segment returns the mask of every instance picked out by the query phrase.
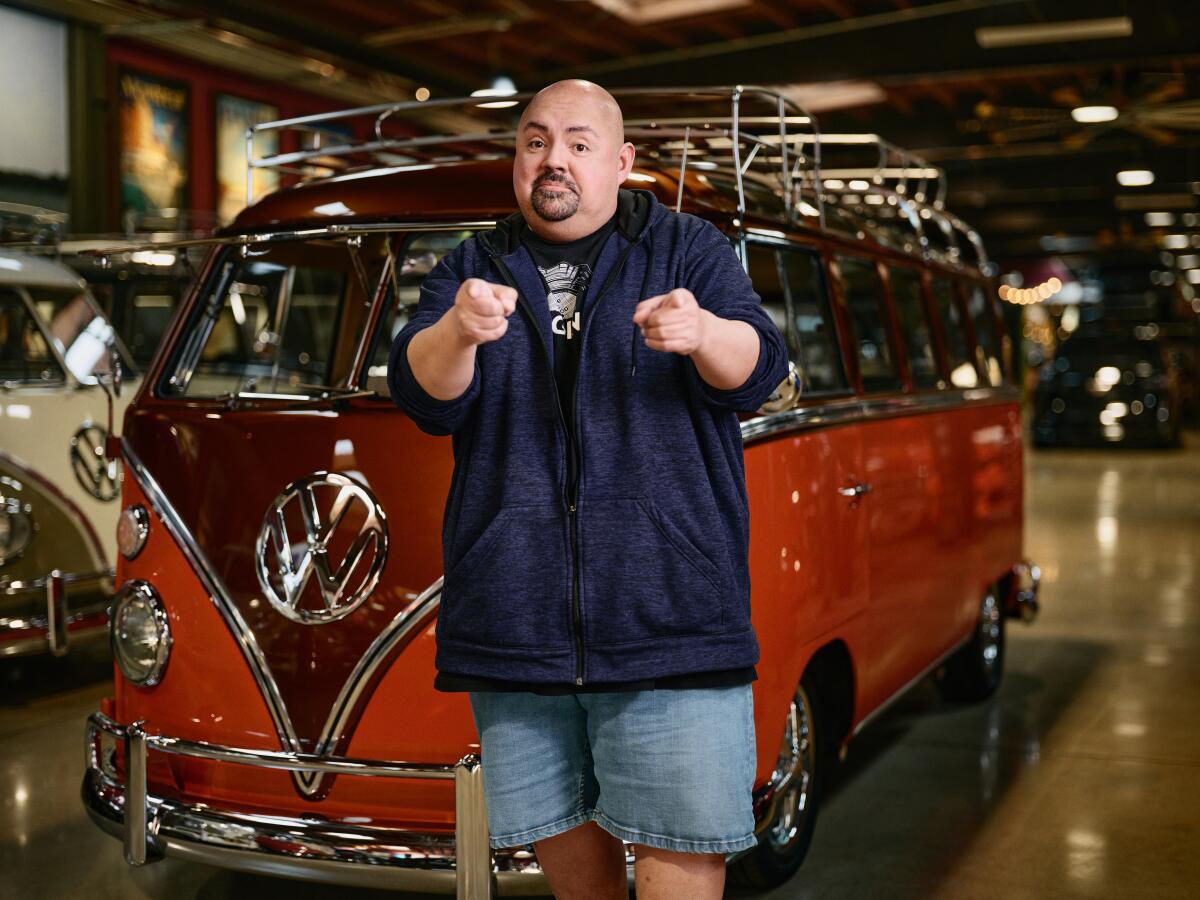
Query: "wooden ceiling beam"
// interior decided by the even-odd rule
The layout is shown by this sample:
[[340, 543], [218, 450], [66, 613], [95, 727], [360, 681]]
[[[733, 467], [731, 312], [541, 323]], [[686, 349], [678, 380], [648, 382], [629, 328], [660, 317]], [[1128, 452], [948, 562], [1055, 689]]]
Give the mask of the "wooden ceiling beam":
[[793, 18], [783, 13], [776, 4], [759, 0], [752, 0], [750, 7], [758, 14], [780, 28], [792, 28], [795, 24]]
[[853, 17], [853, 11], [844, 0], [818, 0], [818, 3], [828, 11], [841, 20], [847, 20]]

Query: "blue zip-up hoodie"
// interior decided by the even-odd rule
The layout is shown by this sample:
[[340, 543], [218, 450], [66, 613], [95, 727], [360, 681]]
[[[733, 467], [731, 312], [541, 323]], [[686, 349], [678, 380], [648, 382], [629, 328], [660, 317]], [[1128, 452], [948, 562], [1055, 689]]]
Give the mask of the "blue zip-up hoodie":
[[[388, 378], [393, 400], [426, 433], [452, 436], [455, 467], [444, 512], [442, 540], [444, 573], [435, 662], [438, 670], [467, 675], [545, 683], [615, 682], [749, 666], [759, 661], [759, 647], [750, 621], [749, 528], [739, 411], [756, 411], [786, 377], [786, 346], [725, 235], [705, 219], [670, 211], [646, 191], [619, 191], [618, 226], [601, 250], [584, 305], [574, 419], [576, 447], [570, 446], [553, 372], [550, 313], [543, 282], [519, 235], [526, 226], [519, 212], [464, 242], [438, 263], [423, 282], [417, 309], [392, 342]], [[407, 361], [407, 342], [452, 307], [459, 285], [470, 276], [516, 287], [519, 301], [502, 338], [477, 346], [473, 380], [459, 398], [438, 401], [421, 388]], [[757, 366], [744, 384], [731, 390], [716, 390], [701, 379], [690, 357], [648, 348], [632, 318], [637, 302], [679, 287], [690, 289], [702, 307], [723, 318], [749, 322], [761, 336]], [[577, 484], [569, 483], [568, 455], [576, 452]]]

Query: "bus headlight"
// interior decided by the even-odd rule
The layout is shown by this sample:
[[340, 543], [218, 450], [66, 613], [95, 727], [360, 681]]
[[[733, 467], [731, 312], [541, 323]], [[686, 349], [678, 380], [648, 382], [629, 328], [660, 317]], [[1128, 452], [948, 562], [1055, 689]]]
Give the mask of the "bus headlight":
[[138, 686], [150, 687], [160, 681], [168, 659], [171, 645], [171, 635], [166, 611], [158, 594], [149, 583], [141, 580], [132, 580], [123, 585], [115, 598], [110, 627], [112, 649], [120, 670], [129, 681]]
[[20, 557], [29, 546], [35, 531], [35, 526], [30, 505], [21, 501], [19, 497], [7, 497], [0, 493], [0, 566]]
[[127, 560], [131, 560], [139, 554], [144, 546], [149, 532], [149, 516], [145, 507], [139, 504], [127, 507], [122, 512], [118, 520], [117, 531], [117, 537], [118, 549]]

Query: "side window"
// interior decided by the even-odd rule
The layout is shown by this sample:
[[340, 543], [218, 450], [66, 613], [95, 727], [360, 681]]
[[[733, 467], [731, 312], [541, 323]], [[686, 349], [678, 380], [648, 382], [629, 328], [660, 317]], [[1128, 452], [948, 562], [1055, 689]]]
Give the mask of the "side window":
[[0, 382], [62, 384], [66, 379], [41, 330], [28, 311], [20, 296], [13, 290], [0, 288]]
[[827, 392], [845, 390], [848, 385], [840, 353], [820, 258], [816, 252], [796, 249], [781, 251], [785, 285], [789, 294], [794, 335], [799, 349], [796, 358], [801, 367], [805, 390], [811, 392]]
[[883, 295], [881, 283], [873, 261], [856, 257], [838, 256], [837, 261], [856, 342], [859, 366], [865, 392], [899, 389], [901, 383], [888, 340], [882, 305]]
[[945, 278], [935, 278], [933, 282], [934, 298], [945, 342], [952, 386], [963, 388], [977, 387], [979, 380], [968, 345], [958, 306], [954, 299], [954, 285]]
[[[115, 343], [115, 331], [91, 299], [88, 291], [70, 286], [52, 286], [34, 285], [27, 288], [27, 293], [71, 374], [83, 384], [96, 384], [98, 375], [108, 371], [109, 350]], [[130, 360], [122, 355], [123, 362], [128, 366]]]
[[931, 333], [924, 306], [919, 272], [912, 268], [889, 268], [889, 277], [914, 386], [918, 389], [938, 388], [946, 386], [941, 379], [931, 341]]
[[982, 371], [986, 372], [988, 382], [992, 385], [1000, 385], [1003, 381], [1003, 370], [999, 337], [996, 331], [994, 310], [989, 300], [989, 295], [982, 285], [975, 284], [970, 287], [968, 299], [968, 308], [975, 326], [975, 331], [979, 344], [977, 352]]
[[795, 338], [789, 327], [786, 301], [781, 282], [779, 251], [773, 247], [752, 243], [747, 243], [748, 272], [755, 290], [761, 298], [764, 309], [768, 312], [787, 344], [790, 357], [794, 360], [799, 360], [800, 354]]
[[390, 396], [386, 380], [388, 363], [392, 342], [417, 308], [422, 282], [441, 258], [474, 233], [466, 230], [434, 232], [416, 235], [408, 240], [398, 260], [399, 271], [388, 293], [387, 307], [382, 316], [374, 340], [362, 386], [384, 397]]

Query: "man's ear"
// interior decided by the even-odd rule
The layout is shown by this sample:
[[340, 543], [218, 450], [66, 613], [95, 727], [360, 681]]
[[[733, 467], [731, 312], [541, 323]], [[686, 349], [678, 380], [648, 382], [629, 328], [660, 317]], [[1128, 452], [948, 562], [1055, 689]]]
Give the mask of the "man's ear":
[[627, 142], [619, 149], [618, 162], [618, 169], [619, 183], [624, 183], [631, 173], [635, 156], [635, 149], [633, 143]]

